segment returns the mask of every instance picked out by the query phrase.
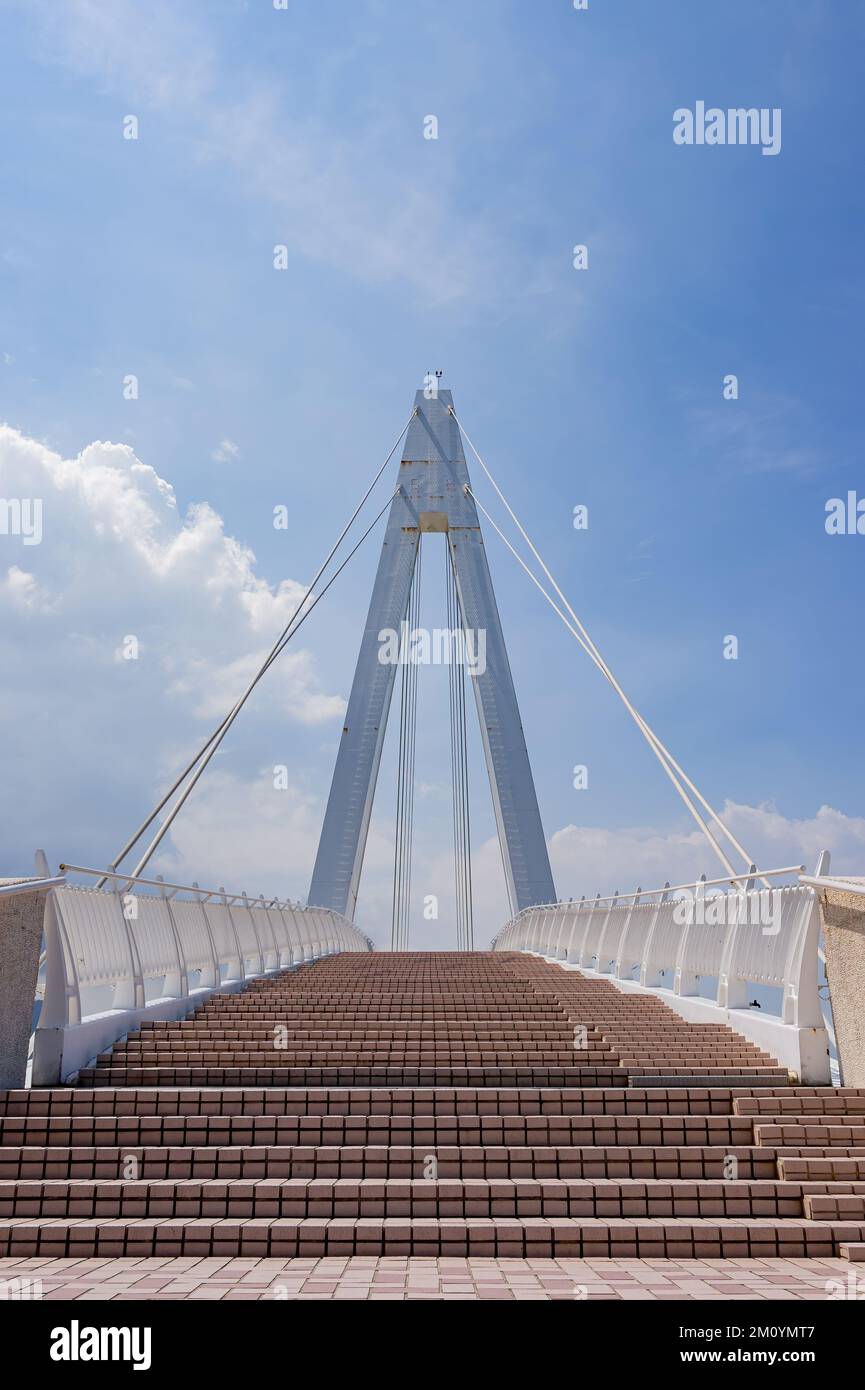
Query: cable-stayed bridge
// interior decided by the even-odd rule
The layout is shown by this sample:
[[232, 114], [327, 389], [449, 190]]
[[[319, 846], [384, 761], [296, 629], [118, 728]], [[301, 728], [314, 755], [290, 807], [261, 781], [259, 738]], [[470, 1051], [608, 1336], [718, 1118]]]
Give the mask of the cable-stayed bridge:
[[[451, 394], [432, 378], [293, 613], [248, 686], [111, 860], [98, 866], [37, 861], [34, 874], [0, 882], [1, 953], [0, 1258], [178, 1257], [437, 1256], [508, 1258], [860, 1259], [865, 1248], [865, 1091], [830, 1084], [834, 1037], [822, 947], [832, 893], [854, 919], [864, 898], [861, 883], [831, 879], [826, 852], [810, 877], [804, 865], [758, 866], [627, 695], [458, 419]], [[494, 533], [619, 699], [701, 832], [720, 871], [711, 878], [558, 901], [483, 533]], [[383, 521], [382, 544], [306, 903], [210, 884], [165, 882], [151, 862], [253, 693], [357, 551]], [[411, 925], [421, 558], [429, 545], [444, 555], [446, 610], [441, 660], [448, 666], [457, 952], [412, 952]], [[467, 748], [470, 705], [475, 704], [511, 913], [486, 952], [475, 950]], [[390, 709], [398, 738], [392, 915], [367, 934], [354, 919]], [[860, 1080], [846, 1001], [836, 980], [842, 1080]], [[402, 447], [393, 487], [371, 521], [373, 491]], [[465, 445], [489, 485], [499, 521], [475, 493]]]

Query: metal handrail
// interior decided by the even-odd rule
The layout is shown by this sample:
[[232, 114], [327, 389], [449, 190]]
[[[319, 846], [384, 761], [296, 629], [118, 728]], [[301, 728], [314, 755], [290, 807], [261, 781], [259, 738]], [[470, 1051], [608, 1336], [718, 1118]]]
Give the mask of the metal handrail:
[[865, 883], [823, 876], [801, 875], [800, 882], [804, 885], [817, 888], [827, 888], [855, 895], [865, 896]]
[[[668, 885], [651, 890], [639, 888], [629, 893], [616, 893], [603, 897], [596, 897], [536, 904], [522, 909], [518, 916], [524, 913], [561, 907], [588, 905], [650, 897], [660, 894], [677, 892], [698, 887], [710, 887], [725, 884], [740, 884], [742, 880], [751, 881], [757, 878], [777, 877], [790, 874], [803, 875], [805, 865], [800, 864], [782, 868], [767, 870], [754, 868], [737, 876], [730, 876], [713, 879], [692, 880], [678, 885]], [[821, 878], [818, 883], [825, 884], [826, 880]], [[811, 880], [800, 879], [805, 883]]]
[[[105, 878], [132, 884], [150, 886], [160, 889], [169, 889], [173, 892], [187, 892], [203, 898], [218, 897], [227, 902], [233, 902], [242, 898], [242, 893], [227, 893], [222, 889], [209, 890], [195, 885], [182, 885], [158, 879], [151, 879], [126, 873], [105, 870], [64, 863], [59, 866], [62, 871], [87, 875], [99, 878]], [[308, 905], [273, 898], [267, 901], [266, 906], [289, 907], [303, 911], [310, 910]], [[260, 906], [260, 899], [249, 899], [250, 906]], [[59, 879], [57, 883], [64, 883], [65, 879]]]
[[65, 875], [44, 878], [30, 878], [0, 886], [0, 896], [12, 896], [26, 892], [43, 892], [66, 884]]

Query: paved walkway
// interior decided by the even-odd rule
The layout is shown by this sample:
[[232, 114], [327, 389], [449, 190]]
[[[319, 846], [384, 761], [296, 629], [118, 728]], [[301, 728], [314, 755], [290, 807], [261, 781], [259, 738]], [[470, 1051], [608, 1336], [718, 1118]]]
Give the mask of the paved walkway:
[[[530, 1259], [358, 1257], [310, 1259], [131, 1258], [115, 1259], [0, 1259], [0, 1297], [18, 1297], [19, 1281], [41, 1281], [41, 1297], [54, 1300], [146, 1300], [150, 1299], [245, 1300], [303, 1299], [398, 1300], [474, 1300], [487, 1299], [552, 1300], [715, 1300], [826, 1301], [842, 1292], [849, 1299], [851, 1286], [865, 1301], [865, 1277], [846, 1261], [838, 1258], [685, 1260]], [[37, 1283], [30, 1296], [39, 1296]]]

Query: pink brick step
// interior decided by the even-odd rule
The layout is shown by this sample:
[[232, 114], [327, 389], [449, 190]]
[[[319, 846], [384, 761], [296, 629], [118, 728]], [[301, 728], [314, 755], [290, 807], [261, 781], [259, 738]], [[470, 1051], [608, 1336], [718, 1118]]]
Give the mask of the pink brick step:
[[[519, 954], [404, 953], [340, 956], [252, 982], [239, 994], [214, 995], [187, 1020], [148, 1023], [82, 1071], [74, 1087], [0, 1094], [0, 1255], [16, 1258], [387, 1256], [646, 1258], [826, 1258], [865, 1242], [865, 1092], [791, 1086], [784, 1067], [725, 1026], [688, 1024], [656, 998], [621, 994], [614, 985]], [[272, 1046], [277, 1025], [289, 1047]]]
[[831, 1256], [848, 1242], [860, 1243], [865, 1235], [865, 1223], [833, 1224], [794, 1220], [750, 1222], [736, 1219], [651, 1218], [622, 1221], [586, 1218], [413, 1218], [205, 1219], [168, 1217], [159, 1219], [0, 1220], [0, 1257], [77, 1258], [242, 1256], [247, 1258], [394, 1255], [463, 1255], [508, 1258], [637, 1258], [644, 1259], [741, 1258], [799, 1258]]
[[865, 1184], [801, 1184], [772, 1181], [693, 1181], [499, 1178], [493, 1179], [439, 1177], [434, 1179], [206, 1179], [46, 1180], [0, 1181], [0, 1217], [88, 1218], [250, 1218], [423, 1217], [569, 1217], [615, 1219], [642, 1217], [802, 1218], [826, 1221], [865, 1221]]

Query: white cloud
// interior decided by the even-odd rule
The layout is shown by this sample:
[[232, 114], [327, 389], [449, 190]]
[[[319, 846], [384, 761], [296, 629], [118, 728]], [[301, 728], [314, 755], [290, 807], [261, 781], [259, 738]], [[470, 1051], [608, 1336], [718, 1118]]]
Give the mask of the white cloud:
[[[168, 693], [192, 696], [192, 711], [197, 717], [215, 724], [245, 690], [268, 654], [268, 649], [260, 648], [222, 666], [215, 665], [204, 656], [188, 664], [183, 674], [170, 684]], [[323, 694], [318, 688], [315, 666], [310, 651], [300, 650], [296, 652], [288, 651], [280, 657], [278, 667], [278, 688], [274, 697], [275, 704], [280, 710], [304, 724], [316, 724], [336, 720], [344, 714], [347, 702], [340, 696]]]
[[221, 462], [234, 462], [240, 458], [240, 448], [235, 442], [228, 438], [224, 438], [220, 443], [211, 453], [211, 457], [214, 461]]
[[[221, 886], [228, 876], [235, 891], [276, 894], [306, 900], [324, 812], [324, 796], [307, 792], [298, 782], [281, 789], [274, 786], [274, 767], [264, 766], [249, 778], [218, 770], [204, 778], [175, 824], [153, 864], [168, 878], [187, 883], [194, 879], [207, 887]], [[363, 918], [373, 931], [379, 945], [385, 944], [385, 923], [389, 933], [393, 859], [393, 824], [374, 819], [370, 828], [365, 858]]]
[[314, 799], [293, 785], [280, 791], [274, 787], [273, 768], [264, 767], [250, 780], [220, 770], [210, 771], [172, 827], [170, 840], [153, 863], [167, 878], [182, 882], [196, 881], [208, 887], [226, 886], [256, 896], [261, 893], [284, 895], [293, 899], [305, 898], [317, 843], [321, 812]]
[[[283, 880], [271, 888], [275, 866], [280, 866], [294, 894], [305, 894], [314, 859], [324, 801], [303, 796], [296, 788], [284, 793], [272, 790], [269, 768], [263, 770], [253, 783], [217, 778], [185, 816], [174, 837], [184, 853], [181, 865], [166, 860], [166, 867], [192, 873], [202, 881], [199, 862], [234, 865], [238, 882], [262, 882], [257, 891], [283, 891]], [[548, 845], [559, 898], [658, 888], [665, 882], [694, 882], [703, 871], [710, 878], [721, 876], [700, 831], [645, 827], [578, 827], [571, 825], [554, 832]], [[865, 818], [851, 817], [824, 805], [810, 819], [787, 818], [769, 804], [755, 807], [726, 803], [725, 821], [764, 869], [803, 864], [812, 872], [821, 849], [829, 849], [837, 872], [860, 871], [865, 858]], [[450, 838], [438, 844], [415, 843], [413, 868], [411, 945], [421, 949], [453, 949], [455, 944], [454, 870]], [[393, 824], [374, 816], [371, 826], [359, 899], [359, 920], [381, 946], [388, 945], [392, 904]], [[482, 950], [509, 917], [499, 844], [494, 837], [476, 847], [472, 857], [475, 945]], [[427, 894], [437, 898], [438, 918], [425, 920], [422, 907]]]
[[[305, 897], [315, 855], [324, 799], [305, 795], [297, 788], [275, 792], [270, 769], [264, 769], [251, 782], [217, 775], [189, 807], [173, 834], [177, 851], [161, 864], [167, 876], [174, 872], [204, 880], [204, 869], [210, 864], [211, 878], [230, 862], [236, 885]], [[710, 878], [722, 876], [700, 831], [647, 827], [578, 827], [569, 825], [553, 833], [548, 844], [559, 898], [658, 888], [665, 883], [694, 882], [703, 871]], [[803, 864], [812, 873], [820, 850], [829, 849], [836, 872], [860, 872], [865, 858], [865, 818], [849, 817], [826, 805], [809, 818], [788, 818], [771, 805], [748, 806], [727, 802], [724, 819], [763, 869]], [[448, 835], [439, 843], [415, 843], [412, 882], [411, 946], [420, 949], [454, 949], [456, 937], [452, 845]], [[389, 944], [392, 905], [393, 823], [375, 815], [371, 825], [358, 906], [358, 920], [381, 947]], [[499, 844], [494, 837], [475, 847], [472, 859], [475, 946], [483, 950], [509, 917]], [[425, 920], [422, 907], [428, 894], [437, 898], [438, 918]]]
[[[722, 876], [723, 870], [700, 831], [630, 827], [618, 829], [569, 825], [552, 834], [549, 849], [558, 893], [561, 898], [633, 890], [638, 886], [653, 889], [667, 882], [692, 882], [704, 871], [710, 879]], [[837, 871], [860, 872], [865, 858], [865, 818], [848, 816], [825, 805], [812, 818], [788, 819], [770, 803], [754, 807], [727, 802], [723, 811], [724, 821], [760, 866], [768, 869], [803, 864], [812, 873], [820, 850], [829, 849]], [[738, 869], [740, 859], [730, 856]]]
[[22, 570], [16, 565], [11, 565], [8, 570], [5, 578], [0, 585], [0, 608], [4, 596], [13, 607], [28, 613], [50, 613], [56, 611], [59, 602], [39, 585], [32, 574]]
[[[0, 426], [0, 494], [41, 498], [44, 540], [26, 550], [27, 571], [12, 563], [0, 588], [0, 608], [39, 618], [54, 649], [73, 646], [94, 670], [115, 663], [116, 651], [128, 635], [139, 639], [138, 661], [118, 663], [142, 677], [137, 692], [203, 719], [218, 720], [238, 696], [301, 600], [305, 587], [290, 579], [273, 588], [256, 573], [254, 552], [226, 533], [222, 520], [208, 504], [196, 504], [181, 519], [171, 485], [126, 445], [98, 442], [87, 446], [76, 458], [66, 459], [8, 426]], [[255, 700], [268, 699], [281, 713], [307, 724], [341, 717], [344, 699], [322, 692], [310, 652], [291, 647], [264, 678]], [[24, 545], [20, 538], [5, 537], [4, 546]]]

